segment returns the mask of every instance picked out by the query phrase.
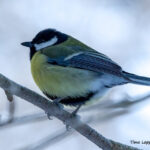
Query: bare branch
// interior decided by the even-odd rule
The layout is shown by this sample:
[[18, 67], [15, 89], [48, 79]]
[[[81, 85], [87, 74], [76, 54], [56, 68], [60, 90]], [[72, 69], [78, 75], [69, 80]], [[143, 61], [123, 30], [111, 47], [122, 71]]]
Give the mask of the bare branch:
[[59, 107], [45, 98], [34, 92], [12, 81], [7, 78], [1, 74], [0, 75], [0, 87], [7, 91], [13, 95], [15, 95], [35, 105], [43, 110], [47, 113], [53, 116], [54, 116], [65, 123], [67, 125], [68, 125], [73, 128], [77, 131], [82, 135], [88, 139], [92, 142], [96, 144], [96, 145], [104, 150], [138, 150], [138, 149], [113, 141], [106, 138], [97, 132], [89, 126], [81, 121], [80, 120], [77, 116], [75, 117], [70, 117], [71, 114], [64, 110]]
[[148, 93], [148, 94], [140, 96], [136, 97], [138, 98], [133, 98], [127, 95], [119, 102], [117, 103], [115, 103], [109, 106], [106, 107], [109, 108], [126, 108], [139, 103], [141, 102], [145, 102], [144, 101], [149, 99], [150, 97], [150, 93]]
[[1, 118], [0, 122], [0, 126], [3, 125], [5, 125], [11, 123], [13, 121], [15, 112], [15, 102], [13, 98], [13, 95], [7, 91], [5, 90], [4, 89], [7, 98], [9, 102], [8, 105], [8, 114], [7, 118], [3, 120]]
[[5, 90], [4, 90], [8, 100], [11, 102], [13, 101], [13, 95], [7, 91]]
[[[98, 109], [100, 111], [102, 111], [102, 113], [100, 112], [97, 119], [95, 116], [94, 119], [92, 114], [92, 119], [95, 121], [99, 120], [101, 122], [111, 119], [112, 119], [119, 116], [129, 113], [129, 111], [127, 109], [129, 105], [130, 107], [149, 99], [150, 98], [150, 94], [148, 93], [149, 94], [142, 95], [135, 98], [130, 98], [126, 96], [121, 100], [116, 103], [113, 102], [113, 100], [102, 102], [104, 103], [100, 103], [97, 105], [91, 106], [87, 108], [84, 108], [80, 111], [84, 112], [85, 111], [90, 111]], [[14, 117], [12, 121], [6, 121], [0, 122], [0, 128], [3, 127], [9, 127], [15, 125], [19, 125], [27, 123], [31, 123], [37, 121], [39, 121], [47, 119], [46, 115], [43, 113], [36, 113], [38, 114], [34, 114], [18, 117]], [[113, 108], [123, 108], [126, 110], [121, 110], [113, 112], [111, 111], [115, 109]], [[105, 111], [107, 110], [108, 107], [109, 109], [109, 111]], [[70, 108], [69, 111], [71, 111]]]
[[15, 112], [15, 101], [14, 100], [12, 101], [8, 104], [8, 111], [9, 117], [8, 115], [9, 122], [13, 121]]
[[14, 125], [21, 125], [27, 123], [32, 123], [38, 121], [46, 120], [47, 118], [46, 114], [44, 113], [39, 113], [35, 114], [27, 115], [19, 117], [14, 117], [12, 121], [11, 122], [5, 121], [7, 122], [2, 121], [4, 122], [0, 122], [0, 129], [3, 128], [10, 127]]
[[31, 145], [25, 146], [27, 147], [25, 147], [17, 150], [42, 150], [46, 147], [50, 145], [50, 146], [61, 141], [62, 140], [63, 140], [73, 133], [73, 131], [72, 129], [69, 133], [67, 130], [62, 129], [56, 132], [52, 135], [49, 135], [46, 137]]
[[108, 99], [104, 101], [90, 107], [88, 107], [81, 110], [83, 111], [90, 111], [97, 110], [95, 109], [101, 110], [109, 108], [109, 109], [120, 108], [126, 109], [135, 105], [143, 102], [150, 99], [150, 93], [146, 93], [148, 94], [138, 96], [133, 98], [129, 96], [126, 93], [125, 97], [117, 102], [113, 102], [116, 101], [112, 99], [110, 100]]

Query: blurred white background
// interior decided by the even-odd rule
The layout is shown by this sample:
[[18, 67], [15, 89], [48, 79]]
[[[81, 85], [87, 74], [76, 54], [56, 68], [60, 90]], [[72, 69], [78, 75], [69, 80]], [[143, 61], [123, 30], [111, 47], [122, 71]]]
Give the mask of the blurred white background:
[[[33, 81], [30, 70], [29, 50], [19, 44], [22, 42], [31, 40], [40, 30], [47, 28], [54, 28], [73, 36], [83, 42], [110, 57], [123, 67], [124, 70], [141, 75], [150, 77], [150, 11], [150, 0], [90, 0], [74, 0], [70, 1], [66, 0], [32, 0], [28, 1], [24, 0], [15, 0], [11, 1], [7, 0], [1, 0], [0, 5], [0, 72], [16, 82], [42, 94]], [[106, 137], [131, 146], [130, 140], [146, 140], [150, 141], [150, 101], [146, 101], [131, 108], [128, 114], [97, 124], [92, 123], [91, 126]], [[48, 120], [5, 128], [0, 128], [0, 149], [7, 150], [18, 150], [39, 140], [64, 127], [64, 124], [54, 118], [52, 121], [48, 121]], [[58, 150], [66, 149], [75, 150], [85, 149], [88, 150], [98, 150], [99, 148], [77, 133], [61, 141], [44, 149], [47, 150], [53, 149]], [[119, 99], [126, 93], [134, 97], [140, 94], [150, 91], [150, 87], [134, 85], [128, 84], [130, 85], [119, 86], [114, 89], [113, 98]], [[16, 97], [15, 96], [16, 108], [15, 116], [21, 116], [27, 114], [32, 114], [36, 112], [42, 112], [38, 108]], [[0, 88], [0, 112], [1, 118], [5, 118], [7, 115], [7, 110], [8, 104], [4, 92]], [[150, 150], [150, 145], [135, 144], [134, 146], [147, 150]], [[81, 114], [81, 118], [84, 118], [85, 113]], [[86, 116], [89, 116], [88, 112], [86, 112]]]

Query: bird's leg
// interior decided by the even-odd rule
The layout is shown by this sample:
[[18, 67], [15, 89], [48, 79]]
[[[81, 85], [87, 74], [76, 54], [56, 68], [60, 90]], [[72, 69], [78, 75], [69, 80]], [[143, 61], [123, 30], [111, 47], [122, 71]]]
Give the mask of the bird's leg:
[[[53, 99], [53, 103], [59, 107], [59, 108], [63, 108], [63, 105], [60, 104], [60, 100], [61, 102], [62, 98], [55, 98], [57, 99]], [[52, 118], [50, 114], [46, 112], [47, 116], [49, 120], [52, 120]]]
[[59, 102], [63, 99], [61, 98], [57, 98], [52, 101], [55, 103], [61, 103]]
[[59, 107], [59, 108], [63, 108], [63, 105], [60, 104], [61, 100], [63, 100], [63, 98], [55, 98], [57, 99], [53, 99], [53, 103]]
[[81, 104], [77, 106], [75, 110], [71, 113], [71, 117], [76, 116], [77, 112], [78, 112], [82, 105]]

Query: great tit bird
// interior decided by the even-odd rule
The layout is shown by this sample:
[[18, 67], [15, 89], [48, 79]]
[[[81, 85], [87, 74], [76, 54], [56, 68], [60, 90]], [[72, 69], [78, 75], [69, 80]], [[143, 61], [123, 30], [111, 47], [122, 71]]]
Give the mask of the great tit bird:
[[150, 86], [150, 78], [140, 76], [123, 71], [121, 67], [115, 62], [111, 59], [105, 55], [93, 49], [74, 38], [66, 34], [60, 32], [54, 29], [45, 29], [36, 35], [31, 42], [25, 42], [21, 43], [22, 45], [30, 48], [31, 71], [33, 78], [37, 85], [44, 94], [49, 98], [54, 101], [60, 100], [58, 101], [65, 105], [80, 106], [87, 103], [89, 101], [95, 100], [103, 97], [104, 93], [114, 86], [121, 85], [129, 83], [145, 85]]

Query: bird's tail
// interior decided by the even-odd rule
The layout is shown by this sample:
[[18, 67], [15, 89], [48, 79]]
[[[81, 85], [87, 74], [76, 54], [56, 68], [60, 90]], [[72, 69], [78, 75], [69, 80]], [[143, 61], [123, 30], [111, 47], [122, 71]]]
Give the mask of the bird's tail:
[[140, 76], [133, 74], [123, 71], [123, 74], [125, 78], [129, 79], [129, 82], [136, 84], [144, 85], [149, 86], [150, 86], [150, 78], [146, 77]]

